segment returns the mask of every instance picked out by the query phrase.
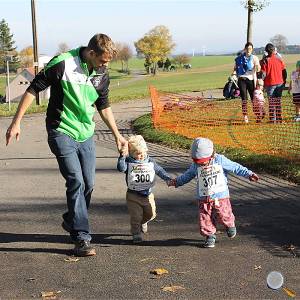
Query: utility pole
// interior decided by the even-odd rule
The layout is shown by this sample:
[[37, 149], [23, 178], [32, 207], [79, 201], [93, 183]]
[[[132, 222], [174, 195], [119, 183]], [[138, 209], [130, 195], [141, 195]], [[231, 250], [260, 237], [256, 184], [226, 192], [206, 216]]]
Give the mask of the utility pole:
[[247, 34], [247, 42], [252, 42], [252, 35], [253, 19], [253, 11], [254, 13], [253, 6], [253, 0], [248, 0], [247, 4], [248, 6], [248, 17]]
[[[38, 54], [37, 37], [36, 24], [35, 5], [35, 0], [31, 0], [31, 6], [32, 24], [33, 43], [34, 64], [34, 68], [35, 74], [36, 76], [38, 73], [39, 64], [38, 59]], [[40, 105], [39, 93], [37, 93], [36, 96], [36, 104], [39, 105]]]
[[8, 101], [8, 107], [9, 111], [11, 110], [11, 106], [10, 91], [10, 86], [9, 69], [9, 62], [12, 61], [12, 56], [7, 55], [6, 58], [6, 63], [7, 79], [7, 84], [6, 97], [6, 101]]

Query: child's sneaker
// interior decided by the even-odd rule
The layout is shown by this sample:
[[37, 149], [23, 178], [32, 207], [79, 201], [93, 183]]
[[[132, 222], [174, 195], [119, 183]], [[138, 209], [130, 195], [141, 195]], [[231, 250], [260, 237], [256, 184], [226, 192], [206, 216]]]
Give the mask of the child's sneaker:
[[211, 235], [207, 237], [205, 242], [204, 244], [204, 248], [211, 248], [215, 247], [215, 243], [216, 237], [215, 235]]
[[143, 223], [145, 224], [142, 224], [141, 229], [144, 234], [148, 232], [148, 228], [147, 223]]
[[236, 235], [237, 234], [236, 227], [228, 227], [226, 231], [229, 238], [233, 239]]
[[141, 234], [133, 234], [133, 243], [136, 244], [141, 243], [143, 240]]

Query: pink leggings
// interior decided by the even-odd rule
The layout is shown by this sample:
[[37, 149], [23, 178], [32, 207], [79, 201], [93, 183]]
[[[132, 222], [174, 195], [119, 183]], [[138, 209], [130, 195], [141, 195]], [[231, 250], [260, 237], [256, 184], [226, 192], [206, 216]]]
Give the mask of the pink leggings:
[[216, 233], [216, 224], [218, 223], [222, 224], [227, 227], [235, 227], [235, 218], [232, 211], [231, 203], [229, 198], [223, 198], [225, 199], [220, 199], [216, 201], [214, 200], [199, 201], [199, 223], [200, 231], [201, 235], [206, 236], [212, 235]]

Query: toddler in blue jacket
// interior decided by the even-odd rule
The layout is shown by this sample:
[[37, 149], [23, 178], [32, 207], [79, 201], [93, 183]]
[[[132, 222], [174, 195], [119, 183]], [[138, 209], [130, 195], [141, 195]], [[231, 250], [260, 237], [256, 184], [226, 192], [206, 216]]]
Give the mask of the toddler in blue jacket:
[[130, 217], [131, 231], [133, 239], [133, 243], [138, 243], [142, 242], [142, 232], [146, 233], [148, 229], [147, 222], [154, 219], [156, 215], [156, 207], [154, 197], [152, 191], [155, 181], [155, 176], [156, 174], [165, 181], [169, 183], [172, 178], [168, 174], [168, 173], [151, 158], [147, 155], [148, 149], [146, 143], [141, 135], [130, 136], [128, 143], [129, 156], [124, 150], [119, 156], [117, 167], [120, 172], [126, 173], [126, 179], [127, 187], [126, 200]]
[[251, 181], [256, 181], [260, 178], [256, 174], [239, 164], [230, 160], [223, 155], [215, 153], [213, 143], [210, 139], [204, 138], [196, 138], [192, 144], [191, 151], [193, 162], [187, 171], [171, 181], [170, 185], [177, 187], [184, 185], [196, 177], [197, 183], [197, 197], [199, 200], [199, 219], [200, 233], [207, 238], [204, 247], [211, 248], [215, 246], [216, 234], [216, 222], [218, 221], [226, 227], [227, 234], [229, 238], [234, 238], [236, 235], [235, 218], [232, 212], [228, 187], [227, 182], [227, 173], [231, 173], [248, 178]]

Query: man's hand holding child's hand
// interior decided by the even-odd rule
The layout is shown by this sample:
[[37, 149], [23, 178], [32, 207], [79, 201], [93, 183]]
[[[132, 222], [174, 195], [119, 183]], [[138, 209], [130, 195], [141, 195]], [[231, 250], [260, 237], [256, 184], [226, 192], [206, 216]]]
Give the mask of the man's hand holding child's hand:
[[249, 176], [249, 180], [251, 181], [255, 181], [255, 182], [259, 180], [259, 176], [257, 174], [253, 173], [251, 173], [253, 174]]
[[120, 154], [123, 156], [128, 156], [129, 151], [128, 148], [128, 143], [124, 144], [126, 145], [123, 145], [120, 151]]

